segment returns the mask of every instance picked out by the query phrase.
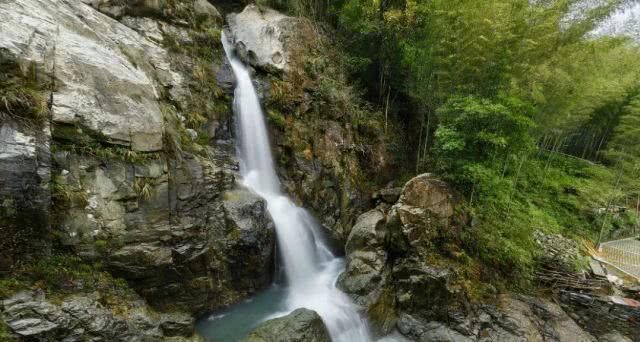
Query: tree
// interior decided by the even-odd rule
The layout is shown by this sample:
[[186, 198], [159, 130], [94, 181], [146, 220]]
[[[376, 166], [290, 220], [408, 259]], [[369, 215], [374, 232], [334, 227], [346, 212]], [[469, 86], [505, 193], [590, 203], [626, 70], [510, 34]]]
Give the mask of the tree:
[[441, 107], [437, 111], [440, 124], [435, 134], [434, 156], [436, 161], [437, 168], [447, 179], [460, 186], [466, 191], [472, 193], [478, 190], [485, 192], [499, 178], [502, 167], [502, 163], [505, 157], [513, 157], [526, 153], [534, 147], [534, 141], [530, 134], [534, 125], [530, 117], [532, 109], [529, 105], [514, 97], [501, 96], [496, 100], [492, 100], [468, 96], [457, 96], [451, 98]]

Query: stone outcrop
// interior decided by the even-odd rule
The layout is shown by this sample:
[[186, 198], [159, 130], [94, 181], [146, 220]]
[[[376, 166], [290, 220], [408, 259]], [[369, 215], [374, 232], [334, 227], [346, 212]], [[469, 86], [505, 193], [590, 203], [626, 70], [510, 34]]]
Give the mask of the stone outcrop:
[[[343, 70], [331, 66], [332, 53], [340, 53], [329, 46], [327, 38], [306, 19], [288, 16], [263, 6], [248, 5], [241, 13], [227, 15], [228, 28], [226, 34], [241, 59], [255, 68], [254, 82], [265, 106], [272, 143], [276, 149], [278, 172], [286, 192], [297, 202], [310, 209], [334, 240], [344, 244], [358, 215], [371, 206], [369, 188], [372, 176], [383, 178], [393, 176], [391, 159], [382, 139], [382, 126], [356, 127], [351, 123], [360, 119], [349, 117], [370, 110], [366, 107], [355, 113], [347, 110], [359, 107], [359, 103], [341, 104], [340, 100], [349, 102], [338, 89], [320, 89], [320, 78], [326, 79], [325, 85], [344, 87], [347, 98], [353, 90], [346, 80]], [[229, 83], [228, 73], [224, 72], [217, 77], [220, 82]], [[370, 123], [381, 118], [369, 114]], [[328, 98], [318, 99], [325, 90]], [[316, 62], [319, 67], [305, 68]]]
[[288, 68], [289, 56], [289, 51], [287, 44], [299, 19], [286, 16], [279, 12], [268, 8], [263, 8], [253, 5], [249, 5], [240, 13], [227, 16], [231, 42], [236, 46], [236, 51], [241, 59], [252, 66], [270, 70], [284, 70]]
[[379, 293], [384, 277], [388, 255], [384, 248], [384, 226], [386, 222], [386, 218], [383, 212], [379, 210], [373, 210], [361, 215], [354, 226], [351, 230], [345, 249], [348, 258], [348, 262], [345, 271], [340, 278], [341, 284], [344, 290], [354, 296], [357, 302], [361, 304], [370, 304]]
[[[175, 3], [165, 0], [144, 0], [125, 2], [114, 0], [81, 0], [85, 3], [110, 16], [120, 19], [125, 16], [138, 16], [163, 17], [171, 21], [181, 21], [176, 12], [180, 8], [176, 8]], [[196, 16], [207, 16], [212, 17], [218, 20], [222, 19], [218, 10], [206, 0], [193, 0], [191, 9]], [[182, 9], [189, 9], [186, 3]]]
[[193, 335], [193, 318], [187, 315], [175, 314], [158, 314], [152, 311], [141, 301], [133, 310], [117, 314], [104, 307], [96, 296], [88, 295], [76, 295], [66, 298], [60, 303], [54, 303], [46, 299], [42, 292], [20, 292], [0, 302], [0, 307], [3, 319], [16, 335], [26, 340], [41, 341], [85, 341], [89, 338], [95, 341], [160, 341], [164, 340], [179, 341], [195, 341], [200, 340]]
[[390, 206], [383, 200], [379, 201], [378, 207], [361, 215], [351, 230], [346, 246], [347, 267], [339, 279], [339, 286], [353, 297], [355, 301], [367, 308], [369, 317], [375, 329], [383, 335], [396, 330], [409, 339], [417, 341], [598, 341], [581, 327], [558, 305], [547, 299], [515, 295], [499, 295], [490, 303], [479, 303], [468, 300], [460, 279], [461, 266], [451, 259], [440, 255], [444, 243], [455, 242], [462, 229], [468, 229], [466, 213], [459, 212], [456, 194], [449, 189], [448, 185], [429, 174], [424, 174], [411, 179], [403, 188], [396, 203]]
[[153, 79], [164, 78], [170, 79], [173, 87], [182, 87], [180, 76], [169, 69], [166, 50], [144, 39], [124, 25], [117, 25], [114, 21], [81, 2], [24, 0], [0, 4], [1, 33], [0, 47], [19, 57], [22, 63], [36, 63], [41, 72], [52, 77], [56, 89], [51, 95], [51, 118], [53, 123], [65, 127], [71, 126], [74, 134], [65, 134], [66, 138], [74, 140], [84, 135], [99, 136], [107, 142], [131, 147], [135, 151], [157, 151], [162, 149], [163, 118], [158, 101], [161, 90]]
[[497, 298], [495, 305], [481, 305], [473, 307], [473, 313], [465, 316], [453, 316], [445, 323], [434, 321], [426, 321], [407, 314], [402, 314], [398, 320], [397, 326], [400, 332], [415, 341], [454, 341], [458, 342], [485, 341], [584, 341], [597, 341], [593, 336], [586, 332], [579, 326], [556, 304], [544, 299], [521, 296], [512, 296], [504, 295]]
[[[1, 220], [10, 221], [12, 232], [5, 234], [7, 225], [1, 224], [3, 236], [17, 236], [34, 228], [42, 245], [28, 250], [45, 252], [51, 244], [45, 237], [55, 236], [55, 242], [88, 262], [100, 261], [111, 273], [124, 278], [156, 309], [187, 312], [197, 314], [227, 306], [270, 284], [274, 259], [274, 230], [263, 201], [238, 184], [238, 162], [235, 157], [229, 98], [217, 87], [215, 79], [223, 54], [218, 48], [221, 16], [208, 1], [130, 1], [91, 0], [77, 1], [12, 0], [0, 3], [0, 52], [3, 66], [8, 62], [20, 69], [33, 71], [46, 103], [46, 124], [27, 126], [17, 120], [0, 122], [0, 170]], [[14, 243], [2, 242], [0, 266], [13, 264], [20, 255]]]
[[455, 196], [447, 184], [430, 174], [423, 174], [415, 177], [406, 183], [396, 204], [391, 207], [388, 218], [389, 225], [393, 226], [397, 244], [408, 246], [399, 246], [403, 249], [415, 248], [418, 253], [424, 254], [432, 245], [432, 241], [439, 237], [445, 237], [453, 235], [451, 231], [459, 226], [454, 221], [462, 218], [453, 216], [456, 202]]
[[[345, 291], [354, 294], [360, 304], [372, 307], [374, 312], [386, 295], [392, 297], [394, 305], [410, 311], [416, 309], [432, 307], [439, 308], [433, 302], [446, 303], [454, 290], [448, 286], [454, 275], [447, 267], [427, 264], [427, 260], [433, 251], [433, 240], [450, 234], [455, 225], [455, 221], [461, 219], [455, 216], [455, 197], [445, 184], [428, 173], [412, 178], [404, 187], [397, 203], [390, 207], [383, 205], [360, 216], [356, 224], [351, 230], [346, 246], [347, 260], [346, 272], [340, 277], [339, 283]], [[393, 288], [390, 295], [389, 286]]]
[[330, 342], [331, 338], [320, 316], [314, 311], [302, 308], [294, 311], [286, 316], [269, 320], [261, 324], [248, 335], [244, 341], [249, 342], [275, 342], [279, 341], [298, 342]]

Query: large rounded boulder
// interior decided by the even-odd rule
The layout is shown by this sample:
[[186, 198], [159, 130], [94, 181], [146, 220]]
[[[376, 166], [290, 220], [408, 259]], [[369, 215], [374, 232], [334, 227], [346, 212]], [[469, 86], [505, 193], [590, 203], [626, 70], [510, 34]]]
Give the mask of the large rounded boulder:
[[314, 311], [302, 308], [300, 308], [286, 316], [268, 320], [260, 325], [246, 337], [245, 342], [277, 342], [281, 341], [298, 342], [330, 342], [331, 338], [320, 316]]

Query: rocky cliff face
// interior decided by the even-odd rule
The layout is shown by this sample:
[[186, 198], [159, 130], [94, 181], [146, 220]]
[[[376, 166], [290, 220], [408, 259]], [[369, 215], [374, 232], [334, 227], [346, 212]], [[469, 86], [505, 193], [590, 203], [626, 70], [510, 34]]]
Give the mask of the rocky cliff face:
[[249, 5], [241, 13], [230, 15], [227, 19], [230, 39], [239, 55], [246, 63], [254, 67], [258, 86], [267, 112], [272, 143], [275, 147], [280, 176], [289, 194], [314, 212], [322, 224], [335, 239], [344, 244], [357, 215], [369, 207], [369, 196], [376, 184], [389, 181], [394, 175], [394, 164], [385, 140], [392, 136], [392, 127], [385, 131], [382, 114], [367, 107], [347, 82], [342, 62], [344, 57], [328, 40], [324, 32], [306, 19], [290, 17], [267, 8]]
[[193, 328], [193, 318], [186, 314], [157, 314], [147, 309], [143, 301], [132, 302], [132, 307], [124, 313], [114, 313], [100, 303], [100, 298], [95, 295], [75, 295], [67, 297], [60, 303], [53, 303], [45, 298], [44, 293], [25, 291], [16, 294], [0, 303], [4, 318], [8, 325], [16, 334], [26, 340], [49, 341], [85, 341], [90, 338], [97, 341], [154, 341], [170, 338], [174, 341], [198, 341], [197, 337], [191, 337]]
[[[207, 1], [75, 1], [13, 0], [0, 3], [0, 62], [12, 70], [1, 78], [2, 97], [14, 95], [15, 100], [0, 109], [0, 194], [2, 241], [0, 270], [12, 273], [38, 254], [38, 258], [68, 250], [89, 263], [99, 262], [113, 274], [127, 280], [155, 309], [199, 313], [229, 305], [270, 284], [274, 262], [274, 230], [263, 201], [236, 183], [238, 163], [235, 157], [229, 98], [217, 84], [215, 76], [223, 62], [220, 41], [221, 16]], [[38, 113], [20, 108], [37, 103], [43, 104]]]

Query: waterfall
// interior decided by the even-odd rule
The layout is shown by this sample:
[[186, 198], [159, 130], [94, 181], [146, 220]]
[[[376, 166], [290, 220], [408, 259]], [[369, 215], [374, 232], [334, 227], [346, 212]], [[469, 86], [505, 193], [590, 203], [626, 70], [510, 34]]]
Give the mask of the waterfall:
[[297, 206], [280, 190], [280, 183], [276, 173], [262, 108], [248, 70], [242, 62], [233, 54], [231, 47], [223, 31], [222, 40], [225, 52], [236, 78], [234, 97], [234, 111], [236, 122], [236, 131], [239, 143], [238, 150], [240, 162], [240, 169], [244, 185], [266, 200], [268, 210], [276, 226], [277, 241], [287, 284], [286, 307], [289, 312], [302, 307], [316, 311], [322, 318], [333, 341], [371, 341], [366, 320], [361, 317], [349, 297], [336, 287], [336, 279], [344, 267], [344, 260], [335, 256], [326, 245], [319, 229], [312, 218], [304, 209]]

